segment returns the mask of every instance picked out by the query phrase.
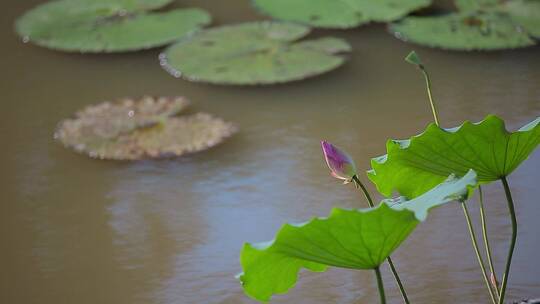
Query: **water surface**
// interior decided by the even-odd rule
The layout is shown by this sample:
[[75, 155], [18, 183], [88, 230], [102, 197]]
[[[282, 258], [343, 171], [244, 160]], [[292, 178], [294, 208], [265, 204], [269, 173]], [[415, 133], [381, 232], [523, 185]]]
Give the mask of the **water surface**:
[[[170, 76], [158, 66], [158, 50], [119, 55], [80, 55], [55, 52], [23, 44], [12, 33], [13, 18], [42, 1], [4, 0], [0, 25], [2, 36], [2, 72], [0, 78], [2, 100], [0, 193], [1, 250], [0, 303], [80, 304], [111, 303], [117, 304], [158, 303], [254, 303], [244, 295], [234, 276], [240, 270], [238, 255], [243, 242], [269, 240], [282, 223], [304, 221], [315, 215], [326, 215], [333, 206], [362, 207], [365, 203], [352, 186], [343, 186], [330, 177], [320, 154], [319, 142], [322, 138], [338, 144], [354, 154], [361, 169], [369, 169], [369, 158], [383, 154], [386, 138], [404, 138], [420, 132], [432, 120], [420, 73], [401, 59], [413, 48], [419, 52], [432, 73], [435, 97], [439, 101], [442, 125], [452, 127], [464, 120], [480, 121], [488, 112], [501, 115], [514, 129], [540, 115], [540, 48], [490, 53], [461, 53], [432, 50], [403, 43], [385, 32], [379, 24], [346, 31], [317, 31], [314, 35], [330, 34], [345, 38], [354, 46], [348, 64], [336, 71], [308, 81], [269, 87], [223, 87], [188, 83]], [[193, 111], [208, 111], [240, 125], [242, 131], [228, 142], [208, 152], [174, 160], [123, 163], [96, 161], [73, 153], [53, 141], [52, 135], [57, 123], [85, 105], [122, 96], [137, 96], [145, 94], [186, 96], [194, 102]], [[489, 303], [459, 205], [451, 204], [438, 209], [393, 256], [413, 303], [476, 303]], [[540, 153], [536, 152], [509, 179], [516, 199], [520, 229], [508, 294], [509, 299], [540, 296], [538, 217]], [[315, 304], [332, 303], [377, 303], [374, 277], [368, 272], [333, 269], [324, 274], [302, 273], [300, 283], [289, 294], [275, 297], [275, 303]], [[511, 228], [499, 183], [487, 187], [488, 220], [498, 268], [501, 272]], [[209, 9], [217, 24], [263, 19], [250, 8], [248, 1], [191, 1], [182, 2]], [[385, 266], [384, 275], [391, 303], [399, 303], [399, 295]], [[477, 216], [475, 200], [469, 206]]]

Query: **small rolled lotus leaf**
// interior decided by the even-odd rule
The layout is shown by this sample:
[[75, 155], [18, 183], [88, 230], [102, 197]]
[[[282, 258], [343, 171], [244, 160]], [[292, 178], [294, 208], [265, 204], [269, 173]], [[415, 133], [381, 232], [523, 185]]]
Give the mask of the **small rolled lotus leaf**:
[[367, 175], [383, 195], [390, 196], [394, 190], [409, 198], [413, 198], [423, 194], [446, 178], [449, 174], [454, 173], [458, 176], [462, 176], [470, 169], [477, 171], [479, 183], [488, 183], [509, 175], [533, 152], [540, 142], [540, 117], [515, 132], [507, 132], [504, 121], [496, 116], [490, 115], [478, 123], [465, 122], [459, 128], [443, 129], [431, 123], [424, 132], [407, 140], [388, 140], [387, 145], [387, 154], [371, 160], [372, 169]]
[[273, 241], [259, 244], [245, 244], [241, 252], [240, 261], [244, 272], [238, 275], [246, 294], [260, 301], [268, 301], [272, 295], [285, 293], [296, 284], [299, 271], [303, 268], [313, 271], [322, 272], [329, 266], [353, 269], [375, 269], [403, 242], [419, 223], [425, 219], [428, 210], [454, 200], [464, 201], [476, 184], [476, 174], [472, 170], [461, 179], [451, 177], [446, 181], [426, 194], [409, 201], [402, 198], [392, 201], [384, 201], [378, 206], [370, 209], [350, 210], [335, 208], [327, 218], [317, 218], [302, 224], [286, 224], [279, 231]]
[[405, 16], [411, 12], [430, 5], [432, 0], [380, 0], [376, 1], [366, 0], [253, 0], [254, 5], [262, 12], [275, 18], [280, 20], [297, 22], [315, 27], [330, 28], [348, 28], [355, 27], [368, 22], [385, 22], [397, 20]]
[[389, 29], [395, 36], [404, 40], [423, 45], [445, 49], [456, 50], [493, 50], [519, 48], [534, 45], [535, 41], [507, 15], [494, 13], [453, 13], [444, 16], [428, 17], [408, 17], [399, 22], [391, 24]]
[[406, 56], [405, 61], [411, 64], [416, 65], [418, 66], [422, 64], [420, 57], [419, 57], [415, 51], [412, 51]]
[[335, 38], [321, 38], [316, 40], [302, 41], [296, 41], [309, 33], [309, 28], [301, 25], [273, 22], [251, 22], [229, 26], [224, 26], [203, 31], [168, 48], [160, 57], [161, 65], [175, 77], [183, 77], [191, 81], [197, 81], [217, 84], [240, 85], [271, 84], [298, 80], [324, 73], [336, 68], [343, 64], [346, 59], [338, 53], [351, 51], [348, 43], [341, 39]]
[[176, 156], [201, 151], [217, 145], [236, 131], [235, 126], [222, 120], [203, 113], [187, 116], [173, 117], [187, 107], [188, 101], [181, 97], [145, 97], [135, 100], [126, 98], [113, 103], [107, 102], [88, 107], [77, 113], [73, 119], [67, 119], [61, 122], [55, 134], [55, 138], [61, 141], [64, 145], [94, 158], [118, 160], [132, 160]]
[[74, 51], [94, 53], [105, 52], [120, 52], [146, 49], [167, 44], [189, 34], [210, 22], [210, 17], [205, 11], [198, 9], [177, 9], [164, 12], [149, 12], [149, 10], [160, 8], [172, 1], [166, 0], [113, 0], [109, 1], [101, 0], [60, 0], [45, 3], [27, 12], [16, 21], [15, 27], [17, 32], [24, 40], [48, 48], [65, 51]]

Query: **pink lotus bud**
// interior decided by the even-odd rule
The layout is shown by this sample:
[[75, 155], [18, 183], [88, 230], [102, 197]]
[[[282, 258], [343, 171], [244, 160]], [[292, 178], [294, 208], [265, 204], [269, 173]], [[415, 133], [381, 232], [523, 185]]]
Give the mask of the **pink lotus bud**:
[[344, 183], [349, 183], [357, 173], [356, 167], [352, 158], [347, 154], [335, 146], [325, 141], [321, 141], [321, 144], [325, 159], [328, 166], [331, 171], [331, 175], [339, 179], [344, 180]]

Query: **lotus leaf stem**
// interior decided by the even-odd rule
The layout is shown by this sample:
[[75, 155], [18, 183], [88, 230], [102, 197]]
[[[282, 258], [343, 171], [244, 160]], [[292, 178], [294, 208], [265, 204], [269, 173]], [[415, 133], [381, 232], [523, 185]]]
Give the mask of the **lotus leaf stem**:
[[429, 75], [426, 70], [424, 66], [421, 64], [418, 65], [424, 76], [426, 83], [427, 91], [434, 119], [437, 126], [440, 126], [438, 114], [435, 104], [432, 94], [431, 85], [431, 81]]
[[[495, 288], [495, 294], [499, 295], [497, 288], [496, 283], [492, 286], [486, 272], [484, 264], [481, 257], [475, 235], [472, 229], [472, 223], [465, 203], [463, 202], [462, 204], [469, 229], [473, 246], [478, 258], [482, 272], [488, 286], [491, 298], [493, 303], [497, 303], [493, 288]], [[485, 218], [485, 209], [484, 209], [482, 193], [480, 187], [480, 212], [482, 225], [483, 237], [489, 262], [489, 267], [494, 277], [495, 273], [491, 256], [491, 250], [487, 236], [487, 230]], [[440, 127], [440, 123], [437, 109], [432, 94], [430, 77], [423, 64], [418, 64], [419, 69], [421, 70], [424, 76], [428, 95], [435, 124]]]
[[384, 286], [382, 278], [379, 267], [376, 267], [374, 270], [376, 275], [378, 288], [380, 297], [380, 303], [382, 304], [386, 304], [386, 299], [385, 295]]
[[463, 200], [461, 203], [466, 220], [470, 235], [472, 243], [474, 249], [486, 284], [489, 292], [492, 303], [497, 304], [496, 298], [489, 280], [484, 263], [483, 259], [480, 253], [479, 247], [477, 242], [474, 230], [468, 209], [466, 204]]
[[501, 179], [505, 192], [507, 200], [512, 226], [512, 234], [511, 241], [507, 258], [506, 262], [505, 271], [502, 280], [501, 288], [500, 292], [499, 301], [498, 303], [500, 304], [504, 303], [505, 294], [509, 275], [510, 273], [510, 268], [512, 260], [515, 245], [517, 237], [517, 221], [515, 212], [514, 208], [514, 204], [510, 189], [507, 181], [505, 175]]
[[[400, 290], [403, 300], [405, 304], [410, 304], [407, 294], [398, 273], [390, 256], [386, 259], [390, 267], [391, 271]], [[369, 193], [367, 189], [355, 174], [354, 178], [353, 179], [356, 185], [361, 188], [364, 195], [370, 207], [374, 207], [374, 204], [370, 194]]]
[[488, 237], [485, 211], [483, 201], [483, 194], [481, 186], [479, 186], [479, 194], [480, 214], [482, 230], [483, 239], [485, 246], [488, 262], [488, 263], [493, 279], [491, 283], [495, 290], [494, 290], [497, 295], [501, 294], [498, 287], [498, 281], [496, 275], [493, 262], [491, 249]]

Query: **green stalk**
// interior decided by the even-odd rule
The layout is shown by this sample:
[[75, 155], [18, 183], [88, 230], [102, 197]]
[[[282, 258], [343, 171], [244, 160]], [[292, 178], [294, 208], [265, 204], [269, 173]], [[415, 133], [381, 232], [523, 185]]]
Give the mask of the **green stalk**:
[[498, 304], [504, 303], [505, 294], [509, 275], [512, 258], [517, 237], [517, 221], [515, 212], [514, 208], [514, 204], [509, 186], [505, 176], [504, 175], [501, 179], [505, 192], [512, 224], [512, 236], [508, 254], [506, 262], [505, 270], [502, 281], [500, 295]]
[[386, 300], [383, 282], [379, 267], [378, 267], [374, 269], [376, 275], [378, 288], [380, 297], [380, 303], [382, 304], [386, 304]]
[[[391, 271], [400, 290], [403, 300], [405, 304], [410, 304], [407, 294], [399, 276], [398, 273], [390, 256], [386, 259], [390, 267]], [[353, 179], [356, 185], [361, 188], [364, 195], [370, 207], [374, 207], [374, 204], [372, 199], [369, 193], [366, 188], [356, 175], [353, 178]]]
[[[423, 74], [425, 79], [427, 92], [435, 124], [440, 127], [440, 124], [437, 109], [433, 97], [431, 87], [431, 81], [428, 73], [424, 66], [421, 62], [419, 57], [413, 51], [407, 56], [406, 61], [415, 65], [420, 69]], [[464, 210], [466, 220], [469, 227], [470, 234], [472, 243], [478, 259], [483, 275], [486, 280], [491, 298], [494, 304], [498, 302], [495, 299], [494, 292], [486, 273], [485, 267], [482, 260], [476, 238], [472, 229], [472, 223], [465, 203], [462, 203]], [[482, 218], [483, 239], [485, 243], [491, 271], [495, 276], [491, 256], [491, 251], [487, 237], [487, 229], [484, 215], [485, 211], [482, 201], [480, 207], [480, 211]]]
[[422, 72], [424, 76], [426, 83], [427, 91], [432, 111], [432, 112], [436, 125], [439, 126], [439, 121], [437, 109], [436, 109], [431, 90], [431, 81], [429, 76], [425, 68], [422, 64], [419, 64], [418, 66]]
[[479, 186], [479, 195], [480, 211], [482, 231], [483, 240], [484, 242], [490, 271], [494, 279], [492, 283], [495, 292], [498, 296], [500, 294], [497, 282], [498, 282], [495, 271], [493, 263], [492, 255], [488, 237], [486, 219], [484, 208], [483, 199], [483, 194], [481, 186]]
[[465, 202], [461, 202], [461, 203], [467, 223], [470, 235], [476, 255], [486, 284], [489, 291], [490, 296], [492, 303], [497, 304], [497, 302], [491, 285], [488, 277], [486, 271], [482, 257], [480, 253], [476, 238], [472, 224], [467, 206]]

